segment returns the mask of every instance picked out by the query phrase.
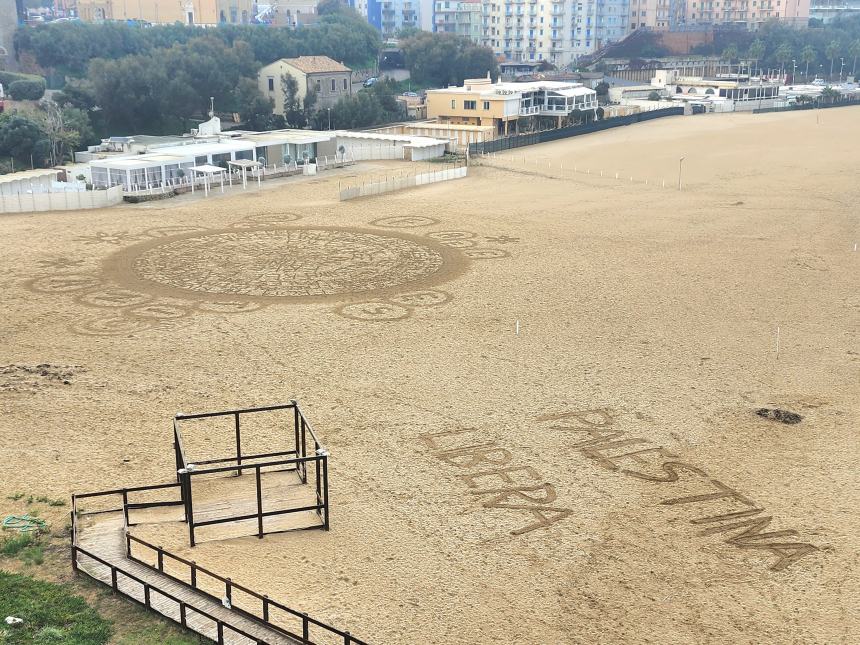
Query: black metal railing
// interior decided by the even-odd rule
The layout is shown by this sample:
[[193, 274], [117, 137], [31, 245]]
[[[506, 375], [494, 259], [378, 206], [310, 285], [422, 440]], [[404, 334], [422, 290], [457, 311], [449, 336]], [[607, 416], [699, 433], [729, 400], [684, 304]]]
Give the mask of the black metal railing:
[[[264, 518], [306, 511], [314, 511], [321, 520], [320, 524], [300, 528], [317, 528], [330, 529], [330, 514], [328, 484], [328, 453], [321, 443], [297, 402], [293, 400], [288, 404], [193, 414], [177, 414], [174, 419], [174, 445], [176, 453], [177, 478], [182, 491], [190, 545], [196, 546], [196, 529], [206, 526], [257, 519], [256, 535], [261, 538], [266, 534], [284, 532], [280, 530], [265, 530]], [[246, 470], [253, 470], [256, 484], [256, 512], [201, 520], [195, 518], [192, 480], [203, 475], [218, 475], [232, 473], [241, 477]], [[235, 440], [235, 453], [229, 456], [200, 460], [190, 458], [184, 447], [180, 423], [214, 417], [233, 417], [233, 429]], [[244, 453], [242, 447], [242, 418], [244, 414], [292, 410], [291, 419], [293, 427], [289, 435], [293, 443], [291, 449], [262, 453]], [[262, 473], [276, 471], [295, 471], [303, 484], [308, 484], [308, 465], [313, 464], [316, 504], [265, 511], [262, 491]]]
[[[195, 561], [186, 559], [171, 553], [160, 546], [153, 545], [134, 536], [126, 534], [127, 550], [129, 559], [148, 567], [214, 600], [228, 604], [230, 608], [250, 618], [260, 621], [274, 630], [302, 643], [313, 643], [310, 630], [314, 627], [324, 630], [328, 635], [333, 635], [343, 638], [344, 645], [366, 645], [365, 642], [353, 636], [347, 631], [340, 630], [310, 616], [271, 599], [266, 594], [261, 594], [234, 582], [231, 578], [222, 576], [198, 565]], [[164, 562], [178, 563], [187, 569], [188, 573], [185, 577], [168, 572]], [[282, 612], [292, 617], [296, 626], [300, 631], [291, 628], [276, 619], [276, 612]], [[155, 555], [155, 564], [135, 555], [134, 550], [135, 544], [145, 551]], [[219, 593], [214, 593], [201, 586], [201, 579], [205, 577], [218, 583]], [[253, 600], [253, 605], [241, 604], [237, 597], [237, 592]]]
[[608, 118], [583, 124], [507, 136], [488, 141], [469, 144], [469, 154], [482, 154], [495, 152], [587, 134], [663, 117], [681, 115], [685, 112], [683, 107], [668, 108], [653, 110], [625, 116]]

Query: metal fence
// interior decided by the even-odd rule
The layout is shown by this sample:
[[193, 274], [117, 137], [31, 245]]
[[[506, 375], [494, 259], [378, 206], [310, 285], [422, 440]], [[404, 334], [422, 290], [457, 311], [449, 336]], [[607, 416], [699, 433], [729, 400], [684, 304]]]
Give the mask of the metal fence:
[[587, 134], [649, 120], [670, 116], [683, 115], [684, 111], [683, 107], [673, 107], [643, 112], [625, 116], [609, 118], [590, 123], [510, 136], [480, 143], [470, 144], [469, 149], [469, 154], [481, 154], [495, 152]]

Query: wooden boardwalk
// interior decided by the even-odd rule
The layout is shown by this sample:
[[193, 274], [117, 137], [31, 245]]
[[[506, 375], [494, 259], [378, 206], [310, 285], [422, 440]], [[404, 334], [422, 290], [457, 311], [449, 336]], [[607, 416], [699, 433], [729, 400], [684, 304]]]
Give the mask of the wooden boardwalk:
[[[77, 546], [103, 560], [107, 565], [79, 551], [77, 559], [80, 570], [109, 586], [114, 587], [113, 573], [110, 566], [116, 567], [116, 590], [213, 641], [239, 645], [258, 643], [291, 644], [299, 642], [264, 624], [232, 609], [204, 594], [128, 557], [126, 551], [125, 525], [122, 510], [82, 516], [77, 523]], [[199, 520], [239, 515], [256, 508], [256, 499], [250, 500], [244, 490], [246, 479], [253, 486], [254, 477], [228, 477], [195, 483], [195, 518]], [[302, 484], [294, 472], [280, 473], [265, 473], [263, 480], [265, 511], [316, 503], [314, 489]], [[168, 522], [176, 528], [178, 535], [187, 535], [186, 525], [176, 521], [182, 519], [182, 507], [162, 507], [132, 511], [131, 522], [144, 524]], [[319, 525], [321, 521], [315, 512], [307, 511], [267, 518], [266, 530], [284, 530]], [[256, 534], [256, 520], [224, 523], [200, 529], [211, 529], [213, 534], [204, 539], [222, 539]], [[217, 620], [224, 624], [220, 640]]]

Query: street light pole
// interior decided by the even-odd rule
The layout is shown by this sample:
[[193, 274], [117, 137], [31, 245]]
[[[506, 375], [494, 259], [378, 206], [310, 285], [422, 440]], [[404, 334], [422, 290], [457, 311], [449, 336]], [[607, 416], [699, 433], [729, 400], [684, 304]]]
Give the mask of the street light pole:
[[840, 83], [842, 83], [843, 73], [845, 62], [844, 57], [840, 58], [841, 62], [840, 73], [839, 79]]
[[797, 66], [796, 59], [792, 59], [793, 67], [792, 79], [792, 83], [793, 85], [796, 81], [795, 82], [796, 72]]
[[682, 189], [682, 165], [685, 158], [684, 156], [683, 156], [679, 158], [678, 186], [678, 190], [681, 191]]

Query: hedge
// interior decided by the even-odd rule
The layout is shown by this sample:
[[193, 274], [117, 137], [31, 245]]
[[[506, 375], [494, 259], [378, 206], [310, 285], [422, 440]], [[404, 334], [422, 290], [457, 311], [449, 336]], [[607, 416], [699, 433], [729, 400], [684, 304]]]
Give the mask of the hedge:
[[8, 92], [11, 97], [16, 100], [38, 100], [44, 95], [46, 87], [45, 81], [42, 78], [37, 80], [17, 80], [11, 83], [8, 88]]
[[9, 85], [14, 82], [20, 80], [37, 81], [42, 80], [44, 83], [44, 79], [41, 76], [29, 74], [17, 73], [0, 70], [0, 82], [8, 89]]

